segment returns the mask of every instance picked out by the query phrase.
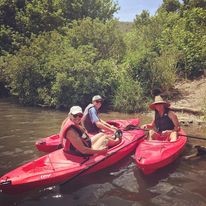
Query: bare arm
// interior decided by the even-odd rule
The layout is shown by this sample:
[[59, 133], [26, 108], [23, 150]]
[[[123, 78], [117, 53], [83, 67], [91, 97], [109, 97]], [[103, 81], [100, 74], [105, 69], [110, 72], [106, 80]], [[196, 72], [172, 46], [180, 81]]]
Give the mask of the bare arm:
[[100, 120], [101, 122], [110, 128], [113, 129], [117, 130], [118, 128], [113, 125], [112, 125], [101, 119]]
[[[60, 132], [62, 130], [69, 117], [68, 117], [64, 119], [61, 125]], [[63, 139], [61, 137], [60, 141], [62, 145], [63, 143]]]
[[96, 126], [101, 129], [104, 130], [112, 132], [114, 132], [118, 129], [117, 128], [111, 125], [110, 125], [104, 121], [100, 119], [100, 120], [96, 122]]
[[141, 128], [146, 129], [154, 129], [155, 127], [155, 123], [154, 118], [151, 123], [142, 125]]
[[178, 132], [180, 130], [180, 126], [179, 121], [176, 114], [174, 112], [170, 111], [168, 115], [169, 117], [172, 121], [174, 125], [174, 131]]
[[67, 133], [66, 137], [76, 149], [80, 151], [81, 153], [86, 154], [94, 154], [99, 153], [97, 154], [102, 154], [106, 153], [107, 149], [105, 148], [103, 148], [99, 150], [95, 150], [85, 146], [81, 140], [78, 133], [74, 130], [73, 129], [69, 129]]

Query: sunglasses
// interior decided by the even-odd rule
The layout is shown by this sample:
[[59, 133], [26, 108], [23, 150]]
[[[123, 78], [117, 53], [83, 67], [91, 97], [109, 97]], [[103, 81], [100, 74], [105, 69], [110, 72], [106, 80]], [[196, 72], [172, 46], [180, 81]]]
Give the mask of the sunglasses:
[[97, 100], [96, 102], [98, 103], [102, 103], [102, 100]]
[[78, 118], [76, 117], [82, 118], [83, 116], [83, 114], [77, 114], [73, 115], [74, 118]]

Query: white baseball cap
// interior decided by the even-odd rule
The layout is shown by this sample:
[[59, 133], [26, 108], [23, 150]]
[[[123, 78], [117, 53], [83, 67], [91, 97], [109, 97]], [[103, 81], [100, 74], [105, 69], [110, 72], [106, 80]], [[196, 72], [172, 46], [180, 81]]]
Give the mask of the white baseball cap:
[[74, 114], [79, 114], [79, 113], [83, 114], [82, 108], [79, 106], [72, 106], [70, 109], [70, 110], [69, 114], [76, 115]]

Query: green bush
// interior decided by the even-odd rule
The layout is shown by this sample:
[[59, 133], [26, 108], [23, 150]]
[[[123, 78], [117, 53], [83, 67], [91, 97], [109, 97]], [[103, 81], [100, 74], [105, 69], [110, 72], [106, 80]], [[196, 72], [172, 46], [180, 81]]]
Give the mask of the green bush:
[[113, 105], [114, 109], [118, 111], [130, 113], [133, 112], [139, 112], [145, 109], [145, 104], [146, 100], [147, 99], [143, 98], [143, 90], [139, 82], [134, 80], [127, 72], [126, 70], [123, 70], [119, 76], [118, 81], [118, 86], [115, 92], [115, 94], [113, 98]]

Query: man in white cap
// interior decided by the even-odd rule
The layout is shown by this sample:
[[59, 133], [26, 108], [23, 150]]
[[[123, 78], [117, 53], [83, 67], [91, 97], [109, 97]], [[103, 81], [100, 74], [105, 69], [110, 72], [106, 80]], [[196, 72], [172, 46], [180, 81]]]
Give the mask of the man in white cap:
[[156, 95], [155, 100], [152, 104], [149, 105], [150, 109], [154, 110], [155, 112], [155, 114], [153, 120], [150, 124], [146, 124], [141, 127], [144, 129], [149, 129], [149, 140], [153, 139], [162, 140], [176, 141], [178, 135], [177, 133], [180, 129], [178, 118], [174, 112], [170, 110], [170, 103], [166, 101], [163, 100], [161, 96], [157, 96]]
[[89, 133], [94, 134], [101, 132], [102, 130], [104, 131], [115, 132], [118, 128], [115, 127], [111, 125], [99, 118], [98, 113], [98, 111], [102, 105], [103, 99], [100, 95], [94, 95], [92, 99], [92, 103], [89, 104], [85, 109], [84, 114], [82, 119], [82, 123], [85, 128]]

